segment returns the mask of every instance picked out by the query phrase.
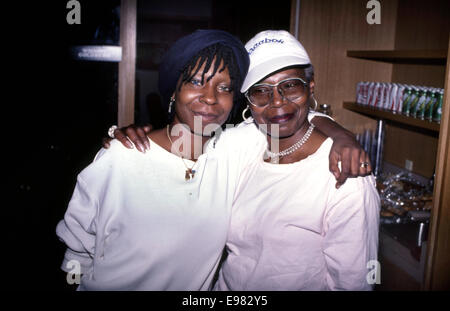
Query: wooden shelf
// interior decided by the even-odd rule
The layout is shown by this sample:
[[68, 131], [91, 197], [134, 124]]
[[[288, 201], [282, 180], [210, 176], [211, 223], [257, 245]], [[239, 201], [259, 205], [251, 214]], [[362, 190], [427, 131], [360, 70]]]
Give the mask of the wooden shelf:
[[395, 114], [391, 112], [383, 110], [361, 105], [357, 104], [353, 102], [344, 102], [343, 107], [351, 111], [359, 113], [376, 118], [380, 119], [389, 120], [398, 123], [429, 130], [439, 132], [440, 124], [436, 123], [405, 116], [400, 114]]
[[347, 50], [347, 56], [349, 57], [386, 62], [393, 63], [416, 64], [425, 64], [444, 65], [446, 64], [447, 52], [446, 50]]

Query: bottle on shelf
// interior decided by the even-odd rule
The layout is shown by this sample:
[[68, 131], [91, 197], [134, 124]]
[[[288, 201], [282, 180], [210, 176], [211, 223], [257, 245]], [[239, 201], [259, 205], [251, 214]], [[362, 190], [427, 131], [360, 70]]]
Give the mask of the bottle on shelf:
[[409, 116], [410, 112], [410, 103], [413, 99], [413, 88], [409, 87], [407, 87], [402, 101], [402, 114]]
[[443, 96], [443, 91], [444, 90], [440, 91], [438, 96], [439, 96], [433, 112], [433, 121], [439, 123], [440, 123], [441, 119], [442, 112]]
[[430, 96], [426, 104], [424, 111], [424, 120], [431, 121], [432, 121], [433, 113], [433, 109], [437, 99], [436, 94], [437, 94], [435, 89], [432, 89]]
[[427, 99], [427, 97], [429, 94], [429, 89], [424, 87], [420, 90], [420, 94], [416, 104], [412, 112], [412, 116], [416, 118], [421, 119], [423, 120], [425, 104]]
[[415, 91], [414, 98], [411, 102], [409, 109], [409, 116], [414, 118], [416, 117], [417, 107], [419, 105], [419, 101], [422, 96], [423, 92], [420, 88], [416, 88]]

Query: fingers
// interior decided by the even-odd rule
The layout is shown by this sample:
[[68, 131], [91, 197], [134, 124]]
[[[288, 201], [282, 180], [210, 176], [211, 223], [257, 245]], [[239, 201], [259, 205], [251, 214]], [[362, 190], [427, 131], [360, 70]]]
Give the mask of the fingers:
[[336, 185], [335, 185], [337, 189], [343, 184], [344, 184], [346, 180], [349, 176], [350, 168], [350, 162], [348, 161], [342, 161], [342, 158], [346, 158], [348, 159], [350, 153], [349, 149], [343, 149], [345, 150], [341, 152], [341, 156], [339, 153], [331, 151], [329, 158], [329, 169], [331, 173], [335, 176], [336, 180]]
[[367, 166], [360, 164], [359, 176], [366, 176], [372, 173], [372, 168], [369, 156], [368, 155], [366, 152], [362, 152], [360, 158], [360, 163], [366, 163], [368, 164]]
[[113, 139], [109, 137], [104, 137], [102, 140], [102, 144], [103, 148], [108, 149], [110, 146], [110, 141]]
[[[334, 141], [330, 155], [329, 169], [337, 179], [336, 188], [338, 188], [345, 182], [348, 177], [352, 177], [365, 176], [371, 173], [372, 169], [368, 155], [354, 138], [338, 137]], [[341, 169], [339, 173], [337, 162], [341, 160]]]
[[351, 166], [350, 172], [350, 176], [352, 177], [356, 177], [360, 175], [361, 163], [365, 162], [363, 161], [361, 161], [362, 153], [364, 153], [362, 150], [358, 149], [352, 149], [350, 153], [351, 155], [350, 159], [347, 160], [350, 161], [350, 168]]
[[147, 125], [142, 127], [142, 129], [146, 132], [144, 133], [148, 134], [152, 131], [153, 127], [151, 124], [149, 124]]
[[123, 128], [119, 129], [116, 129], [114, 132], [114, 137], [118, 140], [126, 147], [130, 149], [134, 148], [133, 147], [133, 144], [129, 141], [126, 135], [124, 134], [123, 129]]
[[[150, 144], [147, 135], [152, 129], [152, 126], [150, 125], [143, 127], [138, 127], [134, 125], [129, 125], [131, 126], [121, 128], [114, 131], [114, 137], [122, 143], [126, 148], [132, 149], [135, 145], [137, 150], [143, 153], [150, 149]], [[103, 141], [103, 145], [109, 147], [111, 139], [106, 140], [105, 138]]]
[[360, 156], [359, 174], [361, 176], [366, 176], [367, 174], [367, 166], [365, 166], [366, 160], [366, 153], [364, 152], [362, 152]]
[[[348, 177], [349, 176], [341, 171], [340, 171], [338, 175], [337, 176], [335, 175], [336, 180], [336, 184], [335, 185], [336, 189], [338, 189], [340, 188], [342, 184], [344, 184], [346, 180]], [[341, 162], [339, 162], [339, 166], [342, 167]]]
[[348, 178], [351, 173], [351, 157], [350, 159], [351, 154], [350, 149], [346, 148], [342, 151], [341, 160], [341, 164], [342, 168], [341, 169], [341, 173], [338, 179], [337, 178], [338, 184], [343, 184], [347, 178]]
[[338, 164], [340, 160], [339, 154], [335, 152], [331, 152], [329, 158], [329, 168], [330, 172], [334, 175], [336, 179], [338, 179], [341, 173], [340, 169]]
[[335, 185], [338, 190], [343, 184], [344, 184], [346, 180], [349, 176], [348, 173], [341, 172], [341, 173], [337, 179], [336, 180], [336, 185]]
[[145, 153], [145, 149], [146, 151], [144, 140], [148, 140], [147, 139], [145, 132], [141, 129], [138, 127], [130, 126], [126, 128], [125, 129], [125, 135], [126, 133], [128, 139], [135, 145], [137, 150], [143, 153]]
[[[372, 168], [369, 156], [365, 151], [353, 150], [348, 149], [344, 149], [342, 153], [342, 170], [337, 178], [335, 174], [337, 182], [335, 187], [338, 188], [343, 184], [344, 184], [347, 178], [351, 177], [366, 176], [372, 173]], [[334, 172], [334, 164], [330, 162], [330, 171]], [[368, 163], [367, 165], [363, 165], [364, 163]], [[333, 170], [331, 169], [333, 165]]]
[[149, 150], [150, 148], [150, 144], [147, 135], [146, 131], [143, 128], [139, 127], [136, 130], [138, 137], [139, 135], [140, 140], [144, 147], [145, 148], [144, 152], [145, 154], [145, 150]]

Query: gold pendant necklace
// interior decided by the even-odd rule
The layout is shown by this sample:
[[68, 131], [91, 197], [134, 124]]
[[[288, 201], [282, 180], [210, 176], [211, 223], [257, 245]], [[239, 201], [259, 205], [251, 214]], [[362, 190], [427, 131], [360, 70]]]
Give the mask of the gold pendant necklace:
[[[183, 156], [178, 153], [178, 150], [177, 152], [178, 156], [180, 157], [183, 162], [184, 166], [186, 167], [185, 178], [186, 181], [193, 179], [195, 175], [196, 170], [193, 170], [194, 165], [195, 167], [195, 161], [191, 168], [188, 167], [184, 160]], [[170, 137], [169, 130], [170, 125], [167, 125], [167, 132], [166, 130], [167, 136], [171, 144], [171, 148], [173, 145], [173, 143]]]

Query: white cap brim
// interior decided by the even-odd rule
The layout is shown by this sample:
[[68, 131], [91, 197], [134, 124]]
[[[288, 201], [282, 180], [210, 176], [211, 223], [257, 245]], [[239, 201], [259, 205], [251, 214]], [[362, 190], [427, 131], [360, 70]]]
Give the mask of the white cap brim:
[[257, 65], [249, 71], [242, 85], [241, 89], [241, 93], [245, 93], [251, 86], [264, 78], [274, 72], [286, 67], [297, 65], [306, 65], [310, 64], [310, 59], [297, 56], [281, 56], [277, 58], [272, 58], [267, 61]]

